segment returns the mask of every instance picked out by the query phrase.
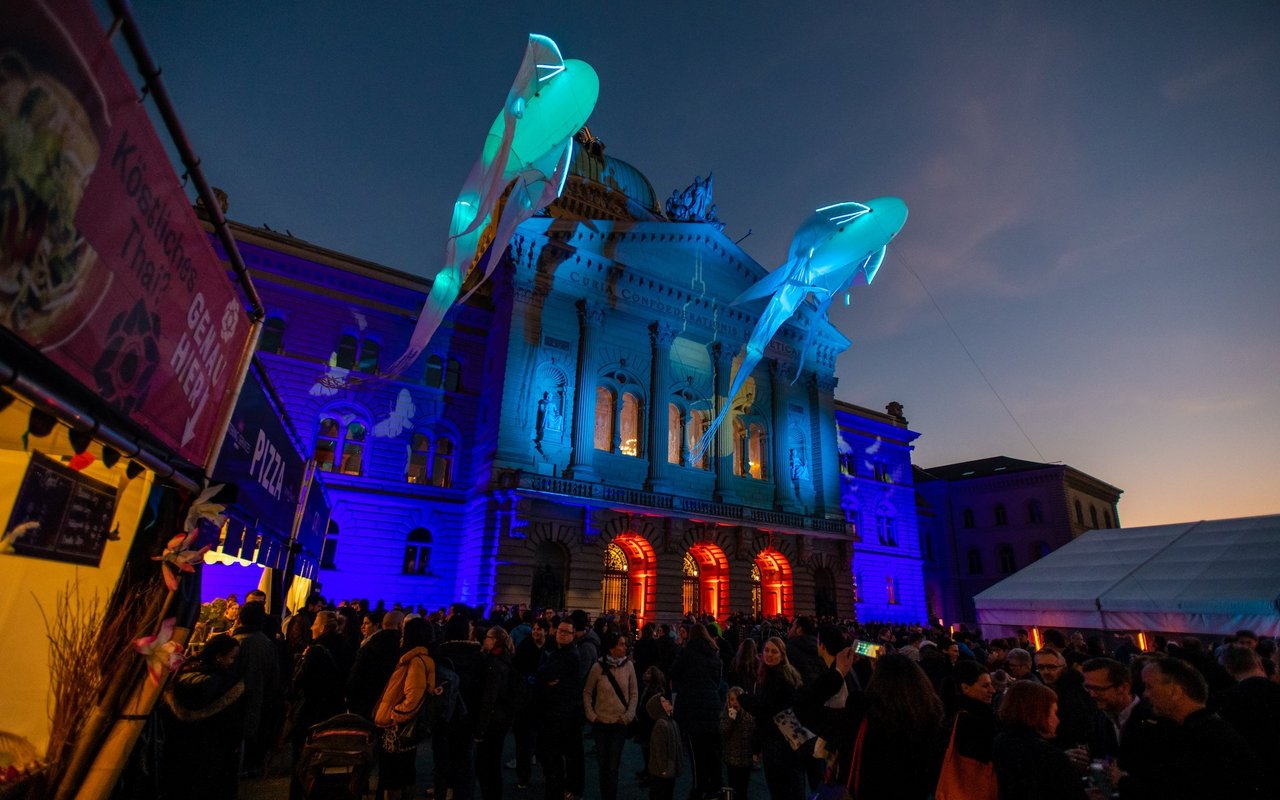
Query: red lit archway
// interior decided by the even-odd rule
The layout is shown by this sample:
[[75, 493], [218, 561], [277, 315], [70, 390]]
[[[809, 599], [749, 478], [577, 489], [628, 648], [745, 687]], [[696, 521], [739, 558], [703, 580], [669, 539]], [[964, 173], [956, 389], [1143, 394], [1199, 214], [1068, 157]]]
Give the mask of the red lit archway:
[[709, 614], [718, 620], [727, 616], [729, 592], [728, 561], [722, 549], [714, 543], [701, 542], [691, 545], [685, 557], [683, 601], [684, 611], [698, 615]]
[[[616, 536], [606, 548], [602, 586], [602, 612], [616, 610], [624, 616], [635, 609], [640, 626], [652, 615], [656, 594], [656, 554], [651, 544], [643, 537], [633, 532], [625, 532]], [[619, 563], [615, 546], [625, 559], [625, 563]]]
[[781, 614], [789, 618], [793, 616], [794, 611], [791, 568], [788, 560], [781, 552], [770, 548], [757, 553], [755, 564], [760, 573], [760, 611], [766, 617], [774, 617]]

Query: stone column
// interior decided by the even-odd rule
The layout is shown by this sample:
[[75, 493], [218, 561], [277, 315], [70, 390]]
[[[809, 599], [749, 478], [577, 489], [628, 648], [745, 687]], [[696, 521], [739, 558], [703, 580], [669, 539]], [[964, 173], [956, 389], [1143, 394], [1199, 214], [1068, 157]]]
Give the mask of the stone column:
[[776, 360], [770, 360], [769, 367], [771, 388], [772, 422], [773, 429], [771, 454], [772, 462], [770, 473], [775, 485], [775, 509], [782, 510], [792, 505], [799, 505], [800, 498], [796, 497], [792, 486], [790, 461], [788, 457], [790, 449], [785, 370]]
[[655, 321], [649, 327], [651, 343], [651, 370], [648, 409], [648, 475], [645, 487], [650, 491], [665, 491], [663, 476], [667, 468], [668, 444], [667, 384], [670, 374], [670, 349], [676, 335], [671, 327], [659, 321]]
[[584, 300], [577, 301], [580, 330], [574, 391], [573, 444], [570, 464], [566, 471], [567, 476], [577, 480], [595, 480], [595, 473], [592, 467], [594, 444], [596, 372], [596, 352], [598, 344], [598, 334], [604, 319], [604, 307]]
[[840, 504], [840, 479], [836, 446], [838, 434], [835, 423], [834, 392], [838, 379], [833, 375], [812, 373], [809, 377], [808, 384], [812, 434], [812, 457], [810, 467], [815, 493], [816, 513], [831, 516], [843, 516]]
[[[717, 501], [724, 502], [729, 491], [730, 479], [733, 475], [733, 420], [731, 414], [726, 414], [716, 433], [713, 454], [713, 467], [716, 475], [715, 482], [714, 495]], [[729, 390], [734, 352], [722, 342], [715, 342], [710, 345], [710, 349], [714, 371], [714, 391], [716, 403], [715, 411], [717, 415], [734, 400], [727, 396]]]

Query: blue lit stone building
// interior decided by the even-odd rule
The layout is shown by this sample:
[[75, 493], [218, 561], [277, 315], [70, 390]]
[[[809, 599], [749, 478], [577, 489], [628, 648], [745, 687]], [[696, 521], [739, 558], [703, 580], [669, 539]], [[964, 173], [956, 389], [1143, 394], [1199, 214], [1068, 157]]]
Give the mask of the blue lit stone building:
[[[466, 306], [454, 310], [414, 366], [393, 380], [377, 374], [405, 348], [429, 282], [271, 231], [233, 226], [269, 313], [260, 348], [264, 365], [321, 471], [334, 512], [320, 577], [324, 594], [439, 606], [455, 600], [630, 610], [647, 619], [672, 619], [682, 612], [855, 613], [853, 569], [865, 573], [860, 607], [869, 618], [924, 618], [910, 488], [909, 433], [903, 420], [842, 405], [838, 435], [834, 361], [850, 342], [821, 320], [796, 381], [805, 329], [786, 325], [732, 405], [712, 450], [699, 460], [690, 453], [723, 400], [739, 353], [761, 310], [726, 304], [768, 271], [722, 234], [707, 185], [697, 184], [663, 208], [646, 178], [583, 130], [564, 196], [547, 213], [521, 226], [496, 274]], [[841, 454], [880, 441], [880, 463], [896, 477], [886, 482]], [[865, 531], [887, 517], [897, 544], [869, 541]]]

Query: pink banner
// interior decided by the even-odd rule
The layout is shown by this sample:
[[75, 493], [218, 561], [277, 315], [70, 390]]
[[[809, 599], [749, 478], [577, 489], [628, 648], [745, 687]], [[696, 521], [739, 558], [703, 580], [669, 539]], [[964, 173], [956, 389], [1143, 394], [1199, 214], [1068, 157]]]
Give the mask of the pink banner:
[[0, 0], [0, 179], [0, 322], [193, 464], [207, 464], [224, 410], [234, 402], [235, 379], [251, 333], [250, 322], [230, 277], [212, 249], [130, 79], [87, 1]]

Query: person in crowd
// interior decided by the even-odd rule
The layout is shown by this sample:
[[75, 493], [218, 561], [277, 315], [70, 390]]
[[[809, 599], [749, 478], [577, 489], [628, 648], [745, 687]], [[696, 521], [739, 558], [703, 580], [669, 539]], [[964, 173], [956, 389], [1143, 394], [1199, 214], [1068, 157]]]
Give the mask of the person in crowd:
[[1011, 685], [1000, 707], [998, 718], [1006, 728], [995, 738], [992, 748], [992, 760], [995, 766], [1000, 800], [1024, 800], [1031, 797], [1040, 800], [1085, 800], [1086, 796], [1080, 774], [1072, 766], [1065, 753], [1051, 743], [1057, 732], [1057, 695], [1047, 686], [1028, 680], [1019, 680]]
[[512, 663], [514, 647], [510, 636], [502, 626], [492, 626], [486, 633], [481, 646], [484, 653], [484, 675], [480, 706], [475, 713], [474, 734], [477, 738], [475, 762], [477, 775], [483, 800], [501, 800], [503, 792], [502, 753], [507, 733], [511, 726], [515, 704], [522, 701], [523, 690], [527, 685], [522, 676], [515, 672]]
[[[525, 789], [530, 785], [535, 747], [535, 716], [533, 703], [523, 702], [516, 705], [513, 715], [512, 727], [515, 743], [515, 758], [506, 765], [517, 770], [516, 789]], [[550, 623], [542, 618], [535, 618], [531, 624], [530, 635], [516, 646], [512, 667], [525, 685], [524, 697], [531, 697], [537, 671], [547, 651]]]
[[994, 701], [996, 690], [992, 676], [985, 666], [975, 660], [962, 660], [957, 664], [954, 679], [954, 695], [945, 705], [950, 705], [950, 716], [944, 724], [944, 732], [950, 732], [952, 745], [957, 755], [985, 764], [992, 763], [992, 748], [997, 729]]
[[649, 700], [646, 710], [650, 717], [655, 720], [649, 742], [649, 754], [647, 762], [650, 778], [649, 784], [650, 800], [673, 800], [674, 784], [682, 769], [682, 751], [681, 734], [678, 725], [672, 717], [672, 705], [665, 695], [656, 695]]
[[730, 684], [742, 687], [745, 691], [750, 692], [754, 690], [759, 667], [759, 650], [757, 642], [753, 638], [745, 637], [738, 647], [737, 651], [732, 660], [725, 679]]
[[165, 797], [222, 800], [237, 796], [241, 745], [244, 729], [246, 683], [234, 669], [241, 646], [234, 636], [222, 634], [211, 637], [199, 654], [188, 660], [169, 683], [164, 694], [163, 712], [165, 731], [162, 789]]
[[675, 658], [676, 646], [675, 633], [671, 625], [659, 624], [657, 628], [657, 647], [658, 657], [657, 666], [665, 673], [669, 670]]
[[292, 752], [296, 764], [311, 727], [344, 712], [343, 688], [345, 675], [334, 652], [342, 646], [341, 636], [338, 632], [336, 615], [330, 611], [320, 611], [315, 616], [311, 631], [312, 640], [299, 661], [294, 673], [291, 690], [291, 706], [290, 715]]
[[771, 637], [763, 645], [755, 692], [742, 694], [738, 701], [758, 721], [757, 730], [765, 779], [772, 800], [803, 800], [805, 775], [802, 765], [774, 720], [776, 715], [794, 709], [797, 693], [802, 684], [800, 674], [787, 660], [786, 642], [779, 637]]
[[573, 624], [568, 618], [562, 618], [556, 627], [554, 647], [548, 654], [535, 674], [535, 735], [537, 742], [537, 757], [543, 771], [545, 800], [565, 800], [567, 772], [567, 752], [572, 749], [582, 750], [582, 724], [576, 707], [581, 703], [581, 683], [578, 676], [578, 663]]
[[633, 653], [633, 661], [637, 675], [643, 675], [650, 667], [657, 666], [660, 659], [659, 647], [657, 640], [657, 626], [651, 622], [646, 622], [641, 628], [635, 642]]
[[800, 674], [802, 683], [811, 683], [823, 669], [817, 650], [817, 625], [812, 617], [801, 615], [794, 620], [788, 633], [787, 644], [787, 660]]
[[475, 743], [480, 734], [475, 727], [484, 686], [485, 664], [480, 643], [473, 640], [470, 613], [466, 610], [456, 610], [445, 623], [442, 642], [438, 642], [432, 652], [438, 670], [447, 666], [457, 675], [459, 704], [450, 718], [435, 717], [432, 727], [432, 749], [434, 768], [434, 787], [437, 798], [446, 798], [451, 791], [454, 800], [471, 800], [475, 779]]
[[703, 624], [691, 625], [688, 642], [677, 655], [668, 675], [675, 698], [675, 718], [690, 747], [692, 770], [691, 800], [712, 797], [722, 787], [718, 729], [718, 715], [721, 704], [722, 665], [717, 646]]
[[635, 774], [642, 784], [647, 784], [649, 780], [648, 763], [650, 737], [655, 719], [648, 714], [649, 701], [654, 697], [664, 694], [667, 684], [666, 676], [657, 666], [651, 666], [643, 672], [641, 691], [633, 734], [640, 747], [642, 756], [642, 768]]
[[403, 615], [397, 611], [386, 612], [372, 611], [364, 614], [361, 625], [361, 631], [364, 636], [359, 645], [345, 689], [349, 711], [367, 718], [372, 718], [375, 705], [378, 701], [399, 660], [402, 635], [400, 629]]
[[728, 778], [728, 785], [733, 791], [733, 800], [747, 800], [751, 772], [753, 765], [754, 742], [756, 725], [754, 717], [741, 706], [740, 698], [744, 691], [739, 685], [728, 689], [726, 702], [720, 716], [719, 725], [721, 741], [721, 750]]
[[[585, 610], [579, 609], [570, 613], [569, 618], [574, 628], [574, 644], [579, 667], [577, 685], [579, 689], [584, 683], [587, 673], [600, 657], [601, 642], [598, 634], [590, 624], [590, 617]], [[567, 791], [575, 797], [582, 797], [585, 787], [585, 749], [583, 745], [583, 739], [580, 734], [568, 742], [565, 754]], [[580, 730], [585, 719], [581, 693], [575, 693], [572, 699], [576, 727]]]
[[535, 616], [534, 612], [530, 609], [525, 609], [520, 615], [516, 624], [512, 625], [509, 632], [514, 647], [518, 647], [522, 641], [531, 634]]
[[1220, 695], [1219, 714], [1235, 728], [1251, 746], [1263, 771], [1263, 798], [1280, 798], [1280, 685], [1269, 680], [1257, 651], [1246, 644], [1237, 643], [1226, 647], [1221, 657], [1221, 665], [1235, 682], [1235, 686]]
[[255, 774], [261, 771], [272, 742], [275, 730], [264, 725], [264, 721], [276, 719], [272, 710], [279, 701], [281, 688], [279, 662], [276, 645], [263, 631], [266, 614], [263, 602], [252, 601], [244, 603], [240, 611], [240, 624], [232, 633], [239, 646], [239, 653], [235, 667], [245, 683], [244, 712], [244, 765], [247, 772]]
[[1035, 653], [1034, 659], [1037, 671], [1043, 683], [1054, 691], [1057, 696], [1059, 723], [1054, 743], [1069, 754], [1077, 768], [1083, 770], [1091, 758], [1109, 754], [1110, 726], [1106, 724], [1094, 701], [1084, 688], [1082, 673], [1069, 667], [1066, 659], [1060, 651], [1047, 647]]
[[1163, 769], [1161, 752], [1166, 748], [1162, 739], [1170, 734], [1171, 722], [1157, 719], [1148, 701], [1135, 695], [1130, 668], [1116, 660], [1106, 657], [1091, 659], [1083, 664], [1084, 687], [1097, 704], [1100, 711], [1109, 724], [1112, 746], [1100, 754], [1103, 758], [1114, 757], [1117, 768], [1108, 775], [1108, 779], [1117, 784], [1125, 797], [1140, 796], [1140, 788], [1159, 780], [1158, 773]]
[[[416, 763], [418, 741], [409, 742], [394, 735], [395, 731], [426, 712], [422, 704], [429, 703], [435, 689], [435, 665], [426, 648], [434, 636], [431, 627], [424, 619], [413, 619], [406, 623], [398, 645], [399, 657], [372, 713], [374, 723], [393, 732], [382, 737], [378, 753], [378, 773], [377, 800], [392, 800], [397, 793], [402, 800], [411, 800], [417, 782]], [[385, 633], [395, 629], [383, 628], [380, 632]], [[427, 724], [425, 720], [416, 724]]]
[[1006, 671], [1013, 682], [1026, 680], [1041, 683], [1041, 679], [1033, 670], [1033, 659], [1029, 651], [1019, 647], [1010, 649], [1006, 656]]
[[602, 638], [602, 646], [605, 654], [588, 672], [582, 691], [582, 700], [586, 718], [593, 728], [598, 758], [598, 774], [601, 800], [616, 800], [618, 788], [619, 770], [628, 727], [635, 719], [639, 701], [638, 681], [633, 665], [627, 655], [628, 642], [626, 636], [616, 632], [606, 632]]

